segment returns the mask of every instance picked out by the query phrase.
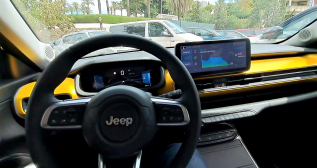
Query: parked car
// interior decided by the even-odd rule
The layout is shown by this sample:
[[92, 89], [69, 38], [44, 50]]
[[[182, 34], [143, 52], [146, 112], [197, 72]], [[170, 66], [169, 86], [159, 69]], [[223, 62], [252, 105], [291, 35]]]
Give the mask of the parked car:
[[194, 34], [201, 37], [205, 40], [216, 40], [223, 39], [236, 38], [233, 36], [224, 36], [211, 29], [202, 27], [189, 27], [185, 28], [186, 31], [190, 33]]
[[165, 47], [173, 47], [178, 43], [182, 42], [195, 41], [200, 41], [204, 40], [200, 37], [186, 32], [184, 29], [177, 25], [169, 21], [163, 20], [151, 20], [147, 21], [143, 21], [123, 23], [111, 25], [110, 25], [105, 29], [108, 30], [114, 34], [131, 34], [144, 37], [148, 39], [152, 40], [160, 44]]
[[[85, 31], [80, 31], [64, 35], [62, 37], [58, 45], [55, 45], [58, 41], [56, 40], [52, 42], [52, 44], [56, 46], [52, 47], [55, 51], [55, 55], [58, 56], [60, 53], [74, 44], [75, 44], [86, 39], [97, 36], [102, 35], [110, 34], [109, 32], [97, 30], [83, 30]], [[87, 56], [91, 55], [108, 54], [117, 52], [117, 50], [113, 48], [104, 48], [106, 49], [98, 50], [96, 51], [87, 55]]]
[[215, 30], [215, 31], [223, 36], [232, 36], [240, 38], [246, 38], [247, 36], [235, 30]]
[[248, 29], [239, 29], [235, 30], [247, 36], [248, 37], [255, 37], [261, 34], [263, 34], [264, 31], [262, 29], [258, 28], [252, 28]]

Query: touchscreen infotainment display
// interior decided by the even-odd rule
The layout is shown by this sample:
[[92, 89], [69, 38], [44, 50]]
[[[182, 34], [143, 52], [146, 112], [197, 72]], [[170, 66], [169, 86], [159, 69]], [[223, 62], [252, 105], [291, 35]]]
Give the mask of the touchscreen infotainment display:
[[241, 39], [237, 40], [232, 40], [210, 41], [203, 42], [183, 43], [176, 45], [178, 51], [176, 54], [191, 74], [215, 74], [222, 73], [239, 72], [244, 71], [249, 69], [250, 63], [250, 43], [248, 39]]

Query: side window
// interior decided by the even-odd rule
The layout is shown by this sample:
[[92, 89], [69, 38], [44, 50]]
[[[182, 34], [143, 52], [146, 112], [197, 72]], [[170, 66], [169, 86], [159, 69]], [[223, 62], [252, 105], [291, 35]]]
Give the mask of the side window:
[[88, 38], [84, 33], [78, 33], [80, 34], [75, 34], [75, 43], [77, 43], [84, 40]]
[[242, 37], [241, 35], [235, 32], [231, 32], [230, 31], [229, 36]]
[[211, 32], [201, 29], [200, 28], [200, 32], [202, 36], [210, 36], [208, 35], [214, 36]]
[[125, 25], [111, 26], [109, 31], [114, 34], [131, 34], [140, 36], [145, 37], [145, 23], [140, 23], [136, 24], [129, 24]]
[[170, 33], [165, 26], [160, 23], [155, 23], [155, 22], [153, 23], [149, 23], [149, 37], [163, 37], [163, 32], [165, 32], [169, 34], [170, 34]]
[[68, 44], [73, 44], [72, 35], [70, 35], [63, 38], [63, 43]]
[[255, 30], [244, 30], [239, 32], [243, 33], [241, 34], [248, 35], [256, 35], [255, 32]]
[[225, 35], [225, 32], [223, 31], [216, 31], [223, 36]]
[[117, 26], [111, 26], [109, 30], [111, 33], [116, 34], [128, 34], [124, 32], [124, 25], [119, 25]]
[[195, 34], [195, 29], [187, 29], [186, 31], [190, 33]]
[[263, 33], [263, 31], [261, 30], [255, 30], [256, 35], [264, 34]]
[[140, 23], [138, 24], [125, 25], [124, 27], [125, 31], [129, 34], [138, 35], [144, 37], [145, 37], [145, 23]]
[[194, 34], [198, 36], [201, 36], [201, 32], [200, 29], [194, 29], [195, 34], [194, 32]]

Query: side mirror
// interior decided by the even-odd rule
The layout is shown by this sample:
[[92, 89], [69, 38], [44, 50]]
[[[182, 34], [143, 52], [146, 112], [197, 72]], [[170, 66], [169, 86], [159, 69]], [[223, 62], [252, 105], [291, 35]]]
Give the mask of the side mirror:
[[167, 37], [172, 37], [172, 35], [167, 32], [162, 32], [162, 36]]
[[263, 33], [262, 38], [263, 39], [276, 39], [281, 35], [283, 34], [283, 28], [279, 26], [274, 26], [276, 27], [273, 27], [269, 29], [265, 32]]

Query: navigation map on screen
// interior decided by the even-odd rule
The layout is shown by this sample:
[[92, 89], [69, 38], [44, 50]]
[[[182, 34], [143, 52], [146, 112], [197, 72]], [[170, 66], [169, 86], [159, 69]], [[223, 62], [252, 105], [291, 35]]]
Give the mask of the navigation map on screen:
[[244, 41], [232, 41], [228, 42], [217, 43], [187, 46], [181, 46], [180, 50], [181, 58], [182, 63], [186, 66], [190, 73], [196, 73], [214, 71], [231, 70], [237, 69], [246, 68], [247, 64], [246, 51], [247, 43]]

